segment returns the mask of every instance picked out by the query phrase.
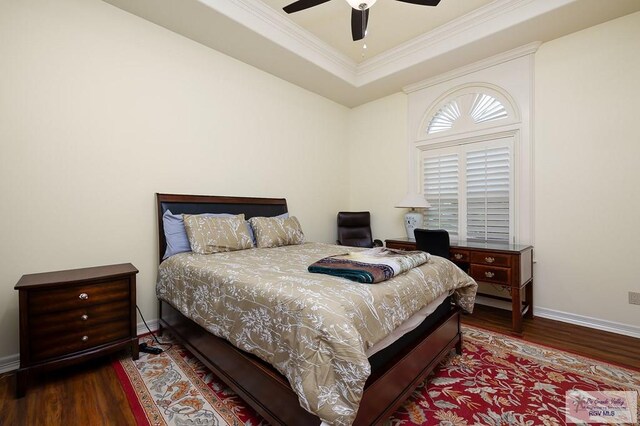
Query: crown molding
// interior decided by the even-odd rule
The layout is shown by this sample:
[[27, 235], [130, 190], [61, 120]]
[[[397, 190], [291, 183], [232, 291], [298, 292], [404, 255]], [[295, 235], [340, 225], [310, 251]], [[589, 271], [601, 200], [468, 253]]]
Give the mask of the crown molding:
[[495, 66], [521, 57], [533, 54], [536, 52], [542, 43], [540, 42], [533, 42], [525, 45], [471, 64], [464, 66], [425, 80], [403, 87], [403, 92], [407, 94], [429, 87], [475, 72]]
[[357, 88], [374, 82], [404, 69], [455, 50], [460, 47], [498, 32], [539, 15], [579, 0], [497, 0], [458, 18], [433, 30], [359, 64], [350, 58], [262, 2], [254, 0], [197, 0], [202, 3], [321, 68]]
[[433, 30], [359, 64], [262, 2], [253, 0], [199, 0], [204, 3], [304, 58], [356, 87], [360, 87], [422, 62], [436, 57], [514, 25], [578, 0], [497, 0], [458, 18]]
[[354, 86], [357, 73], [357, 63], [350, 58], [262, 2], [254, 0], [197, 0], [202, 3], [299, 56], [307, 60]]
[[359, 64], [356, 86], [361, 86], [383, 78], [404, 69], [455, 50], [463, 46], [500, 32], [517, 24], [571, 3], [578, 0], [497, 0], [458, 18], [429, 32], [415, 38]]
[[498, 0], [445, 24], [429, 32], [408, 41], [363, 62], [359, 66], [359, 75], [362, 77], [369, 73], [374, 73], [398, 61], [404, 61], [423, 50], [433, 56], [440, 54], [437, 44], [449, 41], [463, 32], [475, 28], [486, 28], [488, 21], [512, 10], [518, 5], [532, 0]]
[[295, 23], [277, 7], [268, 6], [264, 0], [103, 0], [103, 1], [270, 74], [348, 107], [353, 107], [411, 87], [413, 83], [469, 64], [536, 40], [545, 42], [640, 10], [639, 0], [618, 0], [604, 6], [597, 0], [493, 0], [487, 4], [417, 37], [360, 63], [358, 58], [352, 58]]

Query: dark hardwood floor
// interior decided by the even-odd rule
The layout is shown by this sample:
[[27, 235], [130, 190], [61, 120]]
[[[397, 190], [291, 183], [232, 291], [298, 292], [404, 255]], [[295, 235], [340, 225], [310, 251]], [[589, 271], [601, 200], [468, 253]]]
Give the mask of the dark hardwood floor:
[[27, 426], [46, 425], [62, 425], [67, 426], [84, 425], [88, 426], [99, 425], [135, 425], [136, 423], [125, 395], [111, 365], [109, 357], [41, 375], [33, 379], [25, 397], [15, 400], [15, 374], [4, 377], [0, 380], [0, 426], [21, 425]]
[[[83, 425], [135, 425], [135, 421], [121, 387], [108, 359], [97, 361], [39, 376], [33, 380], [24, 398], [14, 399], [15, 376], [7, 373], [0, 378], [0, 425], [62, 425], [66, 426]], [[640, 370], [640, 340], [620, 335], [568, 324], [537, 317], [524, 321], [524, 331], [521, 338], [536, 343], [542, 344]], [[464, 323], [504, 333], [509, 335], [511, 316], [509, 311], [477, 305], [474, 314], [462, 316]]]
[[599, 360], [640, 370], [640, 339], [552, 320], [539, 317], [524, 320], [523, 334], [519, 335], [511, 333], [511, 312], [509, 311], [476, 304], [473, 315], [463, 315], [463, 323], [476, 326], [521, 338], [528, 341], [579, 354]]

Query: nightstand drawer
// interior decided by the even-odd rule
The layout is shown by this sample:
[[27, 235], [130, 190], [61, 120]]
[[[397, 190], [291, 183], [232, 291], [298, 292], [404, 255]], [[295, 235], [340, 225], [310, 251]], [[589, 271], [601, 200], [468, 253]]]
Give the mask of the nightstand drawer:
[[32, 291], [29, 295], [29, 310], [32, 315], [37, 315], [42, 313], [60, 311], [79, 308], [114, 301], [127, 299], [130, 297], [129, 280], [123, 279], [114, 281], [85, 285], [76, 285], [61, 289]]
[[63, 355], [68, 355], [122, 339], [130, 337], [130, 318], [121, 318], [114, 321], [106, 322], [85, 328], [79, 327], [45, 335], [30, 340], [30, 352], [32, 361], [36, 361]]
[[109, 303], [89, 306], [72, 310], [47, 313], [40, 315], [35, 315], [29, 319], [29, 332], [35, 338], [39, 338], [51, 334], [57, 334], [71, 330], [82, 330], [97, 326], [103, 323], [123, 318], [128, 318], [130, 315], [130, 301], [126, 299]]
[[503, 254], [492, 252], [472, 252], [470, 256], [470, 262], [472, 263], [504, 267], [511, 267], [511, 256], [507, 254]]
[[469, 262], [469, 260], [470, 256], [469, 251], [465, 250], [453, 249], [453, 247], [450, 251], [450, 260], [454, 261], [455, 262]]
[[502, 284], [506, 285], [510, 285], [511, 281], [511, 269], [507, 268], [495, 267], [479, 265], [475, 264], [471, 264], [469, 272], [469, 275], [477, 281], [481, 281]]

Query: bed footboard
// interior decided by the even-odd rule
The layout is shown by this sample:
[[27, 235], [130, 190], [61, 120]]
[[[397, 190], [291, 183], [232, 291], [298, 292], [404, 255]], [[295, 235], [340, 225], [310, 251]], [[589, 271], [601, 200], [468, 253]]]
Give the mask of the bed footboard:
[[[166, 330], [272, 425], [300, 426], [319, 425], [321, 420], [299, 406], [298, 398], [289, 385], [288, 380], [268, 364], [258, 358], [235, 347], [225, 340], [213, 335], [186, 317], [166, 302], [160, 301], [160, 326]], [[407, 346], [383, 367], [379, 369], [368, 379], [354, 426], [380, 425], [398, 408], [417, 386], [453, 349], [461, 346], [460, 314], [458, 308], [452, 307], [450, 311], [434, 325], [424, 337]]]

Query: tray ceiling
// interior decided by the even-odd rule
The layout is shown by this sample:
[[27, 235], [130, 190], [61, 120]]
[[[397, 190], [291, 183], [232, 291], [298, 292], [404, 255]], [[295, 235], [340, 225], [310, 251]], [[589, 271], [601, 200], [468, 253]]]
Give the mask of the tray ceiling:
[[379, 0], [371, 9], [366, 55], [362, 58], [362, 42], [350, 41], [349, 8], [345, 0], [333, 0], [310, 9], [289, 15], [280, 9], [294, 0], [104, 0], [104, 1], [299, 86], [347, 106], [352, 107], [400, 91], [403, 87], [533, 42], [545, 42], [640, 10], [640, 0], [444, 0], [436, 7], [418, 6], [390, 0]]
[[[265, 4], [322, 40], [358, 63], [391, 49], [422, 34], [427, 33], [489, 3], [494, 0], [444, 0], [436, 7], [428, 7], [391, 0], [379, 0], [371, 7], [367, 35], [364, 40], [356, 42], [352, 40], [350, 27], [351, 7], [345, 0], [333, 0], [312, 8], [288, 15], [281, 9], [294, 0], [262, 0]], [[366, 42], [367, 48], [362, 48]]]

